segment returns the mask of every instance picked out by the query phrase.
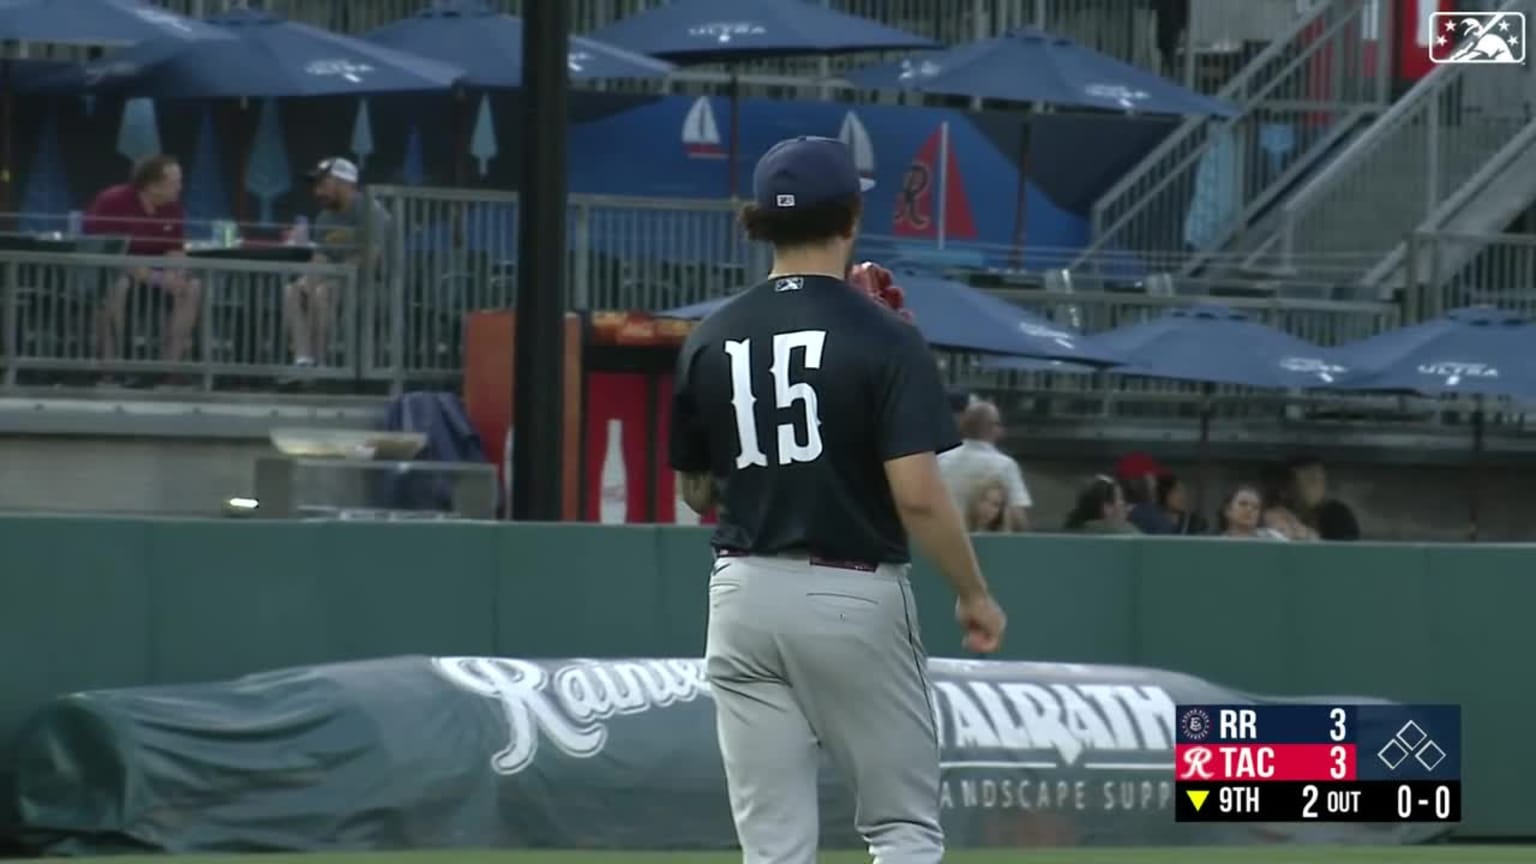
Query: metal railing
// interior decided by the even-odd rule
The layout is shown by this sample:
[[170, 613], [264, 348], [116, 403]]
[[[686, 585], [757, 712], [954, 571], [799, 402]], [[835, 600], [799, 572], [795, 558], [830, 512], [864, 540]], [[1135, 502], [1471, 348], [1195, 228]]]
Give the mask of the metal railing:
[[[361, 272], [342, 266], [204, 257], [242, 254], [240, 250], [196, 251], [184, 259], [0, 250], [0, 360], [5, 384], [23, 383], [41, 373], [60, 373], [68, 381], [104, 373], [175, 373], [196, 378], [208, 390], [235, 382], [260, 387], [296, 374], [342, 386], [379, 390], [421, 381], [455, 380], [462, 370], [464, 316], [476, 310], [510, 307], [516, 300], [519, 215], [515, 193], [379, 187], [368, 194], [391, 215], [387, 236], [363, 238], [372, 249]], [[1331, 346], [1480, 301], [1536, 312], [1536, 238], [1437, 234], [1417, 237], [1411, 261], [1427, 263], [1415, 279], [1426, 286], [1405, 309], [1392, 302], [1345, 302], [1327, 299], [1329, 283], [1286, 277], [1282, 290], [1256, 297], [1252, 280], [1156, 273], [1135, 284], [1070, 270], [1031, 276], [952, 261], [937, 270], [987, 288], [1057, 321], [1090, 333], [1130, 323], [1200, 297], [1214, 299], [1315, 343]], [[730, 202], [572, 196], [567, 212], [567, 305], [571, 308], [660, 310], [729, 293], [768, 270], [767, 251], [740, 236]], [[181, 270], [201, 285], [193, 352], [178, 361], [161, 356], [168, 311], [161, 291], [136, 289], [131, 294], [122, 356], [102, 358], [97, 329], [103, 300], [122, 276], [139, 268]], [[331, 282], [339, 299], [327, 351], [314, 370], [293, 370], [284, 303], [286, 286], [301, 277]], [[1162, 382], [1127, 382], [1136, 392], [1180, 394], [1188, 389]], [[1452, 254], [1470, 244], [1481, 252], [1452, 269], [1434, 262], [1467, 260]], [[68, 239], [49, 235], [45, 242], [67, 245]], [[899, 264], [874, 250], [874, 259]]]
[[[269, 385], [276, 378], [350, 381], [357, 377], [360, 348], [370, 338], [361, 321], [371, 308], [368, 292], [360, 292], [356, 269], [339, 265], [211, 258], [194, 254], [179, 259], [56, 251], [0, 251], [0, 366], [6, 387], [24, 383], [29, 373], [55, 373], [65, 380], [88, 385], [101, 376], [148, 376], [213, 390], [222, 378]], [[288, 287], [302, 278], [324, 286], [333, 308], [322, 313], [332, 322], [325, 348], [312, 368], [296, 369], [291, 365], [285, 303]], [[178, 357], [166, 355], [176, 327], [189, 325], [190, 350]], [[122, 302], [121, 324], [115, 328], [108, 308], [115, 301]], [[116, 350], [108, 357], [104, 334], [117, 329]], [[189, 317], [179, 325], [176, 317], [182, 301]]]
[[1188, 119], [1095, 203], [1091, 212], [1092, 242], [1079, 258], [1076, 266], [1095, 269], [1128, 257], [1142, 258], [1151, 269], [1179, 270], [1222, 248], [1290, 186], [1387, 100], [1388, 55], [1380, 34], [1389, 33], [1390, 4], [1365, 0], [1340, 0], [1319, 6], [1261, 52], [1217, 94], [1238, 106], [1240, 114], [1228, 119], [1205, 117]]
[[[387, 287], [401, 328], [378, 342], [374, 350], [402, 358], [407, 376], [456, 373], [462, 353], [459, 337], [463, 315], [477, 310], [512, 306], [516, 299], [519, 233], [518, 195], [513, 192], [375, 186], [366, 194], [389, 215], [392, 236], [387, 240], [379, 282]], [[658, 311], [722, 296], [768, 270], [769, 254], [765, 248], [748, 242], [738, 229], [734, 205], [726, 200], [654, 199], [577, 195], [568, 198], [566, 234], [568, 247], [566, 301], [571, 309], [640, 309]]]
[[[1282, 205], [1276, 229], [1249, 259], [1253, 265], [1296, 271], [1315, 257], [1343, 251], [1382, 259], [1476, 173], [1532, 118], [1533, 79], [1528, 67], [1508, 64], [1439, 64], [1329, 164]], [[1533, 0], [1507, 0], [1500, 11], [1532, 12]]]
[[[1419, 232], [1409, 237], [1407, 260], [1407, 282], [1412, 288], [1407, 300], [1416, 320], [1433, 319], [1452, 309], [1472, 305], [1492, 305], [1511, 310], [1526, 317], [1536, 318], [1536, 236], [1505, 234], [1492, 235]], [[1532, 346], [1532, 362], [1536, 362], [1536, 346]]]
[[[1235, 13], [1230, 0], [1194, 0], [1182, 31], [1171, 22], [1160, 22], [1151, 4], [1113, 0], [829, 0], [829, 6], [953, 45], [992, 36], [1020, 26], [1032, 26], [1067, 37], [1119, 59], [1149, 68], [1203, 92], [1214, 92], [1243, 67], [1253, 43], [1263, 43], [1281, 34], [1296, 14], [1295, 0], [1244, 0], [1242, 13]], [[292, 19], [344, 33], [362, 33], [417, 12], [429, 0], [154, 0], [177, 11], [196, 16], [216, 14], [238, 5], [265, 9]], [[848, 57], [771, 59], [740, 64], [745, 95], [756, 95], [757, 75], [821, 78], [872, 60], [868, 54]], [[573, 32], [585, 33], [657, 4], [662, 0], [570, 0]], [[522, 0], [490, 0], [493, 6], [511, 14], [520, 14]]]

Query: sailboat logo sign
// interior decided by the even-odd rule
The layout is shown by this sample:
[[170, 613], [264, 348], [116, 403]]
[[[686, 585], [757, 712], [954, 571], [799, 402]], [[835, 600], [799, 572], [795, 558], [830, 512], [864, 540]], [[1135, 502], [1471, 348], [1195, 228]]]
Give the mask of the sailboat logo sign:
[[869, 133], [855, 111], [849, 111], [845, 116], [838, 137], [847, 146], [854, 157], [855, 165], [861, 177], [870, 180], [875, 178], [876, 166], [873, 146]]
[[713, 110], [707, 97], [700, 97], [695, 101], [685, 117], [681, 137], [687, 155], [692, 158], [724, 158], [725, 154]]

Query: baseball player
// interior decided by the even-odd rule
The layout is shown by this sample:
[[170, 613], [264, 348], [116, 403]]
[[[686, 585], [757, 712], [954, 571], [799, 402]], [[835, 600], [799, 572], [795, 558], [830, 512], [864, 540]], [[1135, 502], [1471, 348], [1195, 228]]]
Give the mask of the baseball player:
[[845, 282], [866, 186], [844, 144], [834, 139], [803, 137], [778, 143], [755, 166], [754, 199], [741, 216], [751, 238], [774, 246], [773, 273], [705, 319], [684, 342], [676, 376], [670, 457], [688, 504], [696, 511], [718, 510], [705, 667], [717, 705], [717, 728], [734, 818], [746, 864], [814, 864], [818, 839], [817, 772], [823, 750], [857, 796], [856, 824], [878, 864], [932, 864], [944, 856], [939, 810], [939, 755], [923, 650], [908, 578], [908, 535], [929, 553], [958, 596], [956, 611], [969, 650], [984, 654], [998, 649], [1006, 621], [987, 588], [956, 508], [938, 472], [936, 454], [960, 443], [936, 366], [918, 330], [890, 308], [901, 304], [887, 271], [864, 264]]

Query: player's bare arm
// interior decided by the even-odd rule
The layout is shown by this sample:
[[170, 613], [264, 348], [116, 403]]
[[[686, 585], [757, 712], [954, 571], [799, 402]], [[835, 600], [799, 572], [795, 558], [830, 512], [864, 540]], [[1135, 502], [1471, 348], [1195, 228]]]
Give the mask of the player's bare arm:
[[712, 509], [716, 503], [713, 479], [709, 472], [692, 473], [678, 473], [677, 479], [684, 502], [696, 513], [702, 516]]
[[908, 533], [934, 561], [957, 595], [957, 619], [966, 632], [966, 648], [979, 653], [992, 653], [1000, 647], [1006, 623], [1005, 616], [992, 598], [974, 553], [961, 516], [940, 476], [936, 454], [923, 452], [885, 461], [884, 468], [898, 514]]

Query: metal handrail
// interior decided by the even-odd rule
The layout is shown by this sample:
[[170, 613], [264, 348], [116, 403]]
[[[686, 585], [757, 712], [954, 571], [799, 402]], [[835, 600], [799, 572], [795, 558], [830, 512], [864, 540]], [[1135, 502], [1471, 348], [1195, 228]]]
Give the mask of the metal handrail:
[[[1316, 201], [1348, 171], [1354, 170], [1393, 139], [1393, 135], [1421, 111], [1436, 111], [1441, 94], [1470, 74], [1473, 64], [1440, 63], [1416, 82], [1414, 86], [1328, 164], [1304, 183], [1280, 208], [1280, 221], [1274, 235], [1266, 240], [1265, 247], [1272, 248], [1278, 236], [1282, 266], [1294, 270], [1294, 236], [1298, 220], [1315, 205]], [[1515, 11], [1517, 7], [1528, 4], [1529, 0], [1505, 0], [1496, 11], [1502, 13]], [[1437, 139], [1432, 133], [1431, 143]]]
[[[1430, 212], [1414, 232], [1418, 236], [1429, 231], [1440, 235], [1440, 228], [1449, 214], [1455, 213], [1478, 196], [1491, 180], [1503, 172], [1510, 162], [1536, 145], [1536, 118], [1528, 123], [1468, 180]], [[1377, 285], [1404, 262], [1412, 239], [1402, 242], [1390, 253], [1361, 277], [1361, 284], [1368, 286]], [[1506, 237], [1522, 235], [1489, 235], [1489, 242], [1495, 242]]]
[[[1155, 195], [1198, 164], [1225, 132], [1256, 113], [1261, 101], [1302, 62], [1310, 60], [1320, 46], [1328, 46], [1330, 38], [1364, 9], [1366, 0], [1346, 0], [1353, 4], [1352, 14], [1343, 14], [1322, 34], [1311, 32], [1323, 17], [1334, 13], [1332, 4], [1321, 4], [1309, 14], [1298, 19], [1286, 34], [1267, 45], [1243, 70], [1218, 92], [1218, 97], [1238, 102], [1243, 111], [1233, 118], [1200, 117], [1188, 119], [1160, 143], [1129, 172], [1096, 200], [1090, 212], [1093, 239], [1074, 263], [1077, 267], [1107, 245], [1116, 233], [1149, 206]], [[1271, 76], [1255, 92], [1239, 100], [1233, 97], [1247, 90], [1254, 80], [1304, 37], [1308, 42], [1308, 51]], [[1159, 175], [1156, 186], [1140, 194], [1140, 198], [1111, 224], [1105, 224], [1108, 211], [1153, 173]], [[1168, 155], [1183, 146], [1199, 132], [1208, 132], [1205, 140], [1170, 167], [1162, 165]], [[1378, 90], [1378, 103], [1385, 95]]]
[[40, 251], [0, 250], [0, 261], [10, 264], [80, 267], [123, 270], [137, 268], [208, 271], [226, 273], [284, 275], [303, 274], [324, 277], [344, 278], [355, 273], [355, 269], [347, 265], [319, 262], [291, 262], [236, 259], [196, 256], [156, 256]]

